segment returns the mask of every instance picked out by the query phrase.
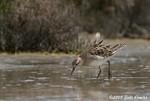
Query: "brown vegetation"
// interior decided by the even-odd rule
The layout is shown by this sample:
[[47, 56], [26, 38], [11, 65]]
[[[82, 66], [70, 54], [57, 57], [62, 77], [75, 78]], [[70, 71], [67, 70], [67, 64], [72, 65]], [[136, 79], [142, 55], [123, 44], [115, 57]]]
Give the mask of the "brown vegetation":
[[150, 11], [149, 13], [150, 7], [150, 0], [30, 0], [1, 0], [0, 3], [0, 51], [12, 52], [27, 51], [46, 51], [50, 52], [55, 51], [55, 52], [59, 51], [66, 52], [75, 51], [78, 47], [78, 33], [82, 31], [90, 33], [94, 33], [98, 31], [102, 33], [106, 37], [114, 38], [119, 37], [145, 38], [150, 39]]

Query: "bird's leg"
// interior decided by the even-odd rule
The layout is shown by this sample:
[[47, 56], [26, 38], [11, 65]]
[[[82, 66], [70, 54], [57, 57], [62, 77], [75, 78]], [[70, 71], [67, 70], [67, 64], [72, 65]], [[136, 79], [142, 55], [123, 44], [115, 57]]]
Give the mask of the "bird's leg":
[[101, 73], [101, 69], [99, 65], [99, 72], [97, 76], [97, 80], [98, 78], [99, 77]]
[[76, 66], [73, 66], [73, 68], [71, 72], [71, 76], [72, 75], [74, 70], [75, 70]]
[[108, 62], [108, 78], [111, 78], [112, 76], [112, 74], [110, 70], [110, 61], [106, 61]]

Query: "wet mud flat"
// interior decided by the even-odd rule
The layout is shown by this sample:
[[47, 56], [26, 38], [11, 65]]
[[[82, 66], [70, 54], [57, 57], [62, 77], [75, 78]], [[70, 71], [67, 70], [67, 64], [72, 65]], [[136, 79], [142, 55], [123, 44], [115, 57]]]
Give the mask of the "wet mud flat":
[[104, 68], [100, 77], [96, 79], [98, 72], [98, 68], [88, 67], [77, 67], [73, 75], [69, 76], [72, 69], [71, 64], [72, 60], [78, 55], [54, 54], [14, 54], [16, 55], [2, 54], [0, 56], [0, 101], [124, 101], [150, 101], [150, 41], [140, 40], [133, 40], [125, 39], [123, 40], [106, 40], [107, 43], [112, 42], [112, 44], [120, 41], [124, 41], [127, 46], [117, 53], [117, 54], [111, 61], [111, 68], [113, 77], [110, 79], [108, 79], [107, 68], [106, 64], [103, 65]]

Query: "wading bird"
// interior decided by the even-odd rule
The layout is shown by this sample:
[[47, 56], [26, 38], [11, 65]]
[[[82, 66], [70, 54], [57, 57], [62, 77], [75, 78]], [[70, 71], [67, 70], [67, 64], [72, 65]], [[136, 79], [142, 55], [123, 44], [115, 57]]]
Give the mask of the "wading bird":
[[103, 40], [101, 40], [101, 41], [97, 43], [96, 40], [92, 43], [94, 44], [92, 44], [82, 51], [82, 52], [77, 58], [73, 60], [72, 64], [73, 68], [71, 72], [71, 76], [72, 75], [76, 67], [79, 65], [92, 66], [92, 67], [95, 66], [99, 67], [99, 72], [97, 76], [97, 78], [100, 76], [101, 72], [101, 68], [100, 66], [105, 62], [109, 63], [108, 64], [108, 78], [111, 78], [112, 76], [112, 74], [110, 70], [110, 62], [109, 60], [113, 57], [117, 50], [118, 50], [125, 45], [123, 44], [125, 43], [121, 43], [113, 45], [105, 45], [103, 44]]

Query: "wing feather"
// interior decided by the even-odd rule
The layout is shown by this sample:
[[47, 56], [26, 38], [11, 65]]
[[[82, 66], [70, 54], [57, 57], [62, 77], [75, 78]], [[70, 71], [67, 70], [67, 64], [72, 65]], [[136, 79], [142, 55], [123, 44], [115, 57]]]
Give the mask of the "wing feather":
[[89, 54], [95, 56], [96, 55], [101, 57], [105, 57], [112, 56], [116, 51], [117, 50], [121, 48], [122, 46], [123, 48], [124, 43], [112, 45], [105, 45], [103, 44], [103, 40], [102, 40], [98, 43], [97, 44], [95, 40], [93, 43], [94, 44], [92, 44], [84, 50], [83, 51], [80, 55], [80, 57], [87, 57]]

